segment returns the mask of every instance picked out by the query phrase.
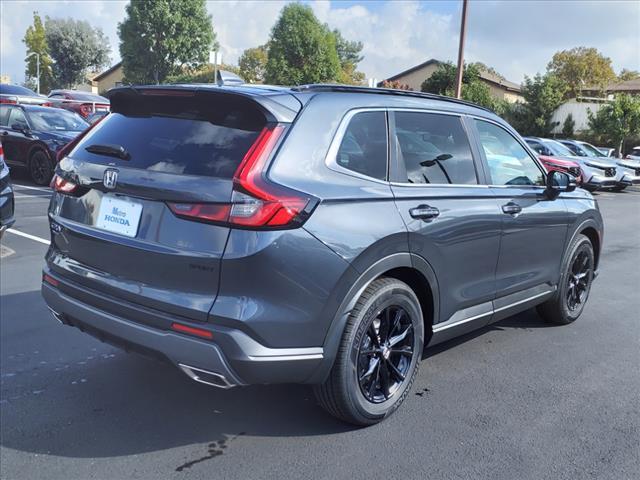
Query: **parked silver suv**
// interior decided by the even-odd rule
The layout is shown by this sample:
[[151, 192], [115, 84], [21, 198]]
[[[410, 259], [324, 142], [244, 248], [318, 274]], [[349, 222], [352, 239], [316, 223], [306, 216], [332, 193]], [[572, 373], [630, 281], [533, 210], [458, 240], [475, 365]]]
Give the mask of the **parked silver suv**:
[[564, 324], [574, 321], [583, 311], [598, 264], [603, 234], [602, 220], [594, 199], [563, 172], [545, 173], [533, 152], [512, 128], [489, 110], [446, 97], [382, 89], [312, 85], [294, 88], [191, 86], [123, 87], [110, 91], [111, 113], [78, 140], [57, 168], [49, 214], [52, 239], [43, 273], [42, 294], [57, 319], [106, 341], [167, 359], [197, 381], [225, 388], [246, 384], [291, 382], [313, 384], [320, 404], [338, 418], [360, 425], [374, 424], [394, 412], [409, 392], [425, 348], [535, 306], [548, 321]]

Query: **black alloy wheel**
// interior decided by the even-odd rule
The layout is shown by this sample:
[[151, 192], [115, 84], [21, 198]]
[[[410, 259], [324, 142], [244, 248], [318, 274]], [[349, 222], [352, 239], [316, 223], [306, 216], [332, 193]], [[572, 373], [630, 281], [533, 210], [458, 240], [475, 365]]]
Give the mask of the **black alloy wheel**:
[[395, 395], [408, 375], [414, 353], [413, 344], [413, 326], [408, 313], [401, 306], [391, 305], [380, 311], [376, 317], [372, 318], [365, 334], [362, 338], [358, 354], [358, 379], [362, 393], [369, 402], [376, 403], [381, 403], [388, 400]]

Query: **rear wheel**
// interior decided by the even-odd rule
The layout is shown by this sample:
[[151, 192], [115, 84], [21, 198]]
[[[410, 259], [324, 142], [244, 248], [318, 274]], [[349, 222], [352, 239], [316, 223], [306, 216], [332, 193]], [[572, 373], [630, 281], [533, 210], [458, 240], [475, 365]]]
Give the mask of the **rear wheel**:
[[327, 380], [322, 384], [315, 387], [315, 394], [321, 406], [337, 418], [358, 425], [372, 425], [387, 417], [397, 409], [406, 397], [415, 378], [423, 350], [424, 332], [421, 308], [418, 300], [409, 286], [398, 280], [390, 278], [380, 278], [371, 283], [363, 293], [349, 316], [334, 365]]
[[29, 173], [34, 182], [39, 185], [48, 185], [53, 175], [54, 166], [49, 157], [43, 150], [36, 150], [31, 156], [28, 163]]
[[586, 236], [580, 234], [575, 238], [570, 247], [563, 265], [563, 275], [556, 295], [551, 299], [537, 307], [538, 312], [547, 322], [558, 324], [569, 324], [576, 320], [581, 314], [588, 299], [593, 278], [595, 259], [592, 244]]

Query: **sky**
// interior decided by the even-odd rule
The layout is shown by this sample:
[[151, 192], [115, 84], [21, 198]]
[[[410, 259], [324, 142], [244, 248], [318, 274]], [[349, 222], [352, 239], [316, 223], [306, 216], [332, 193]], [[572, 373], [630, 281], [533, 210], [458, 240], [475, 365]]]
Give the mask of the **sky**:
[[[632, 0], [585, 1], [469, 0], [465, 58], [469, 61], [480, 61], [494, 68], [509, 80], [520, 84], [525, 77], [544, 72], [555, 51], [581, 46], [594, 47], [611, 59], [616, 74], [624, 68], [640, 71], [640, 2]], [[432, 58], [456, 61], [460, 23], [461, 1], [347, 1], [309, 0], [302, 2], [311, 6], [319, 20], [341, 30], [345, 39], [362, 41], [364, 58], [358, 67], [367, 77], [381, 80]], [[17, 83], [24, 81], [25, 46], [22, 40], [27, 27], [31, 24], [34, 9], [44, 16], [58, 18], [69, 17], [89, 21], [93, 26], [100, 27], [110, 40], [112, 63], [119, 61], [117, 24], [124, 19], [126, 0], [0, 0], [0, 73], [10, 75], [12, 82]], [[207, 1], [225, 64], [236, 63], [242, 51], [265, 43], [282, 7], [286, 4], [286, 0], [234, 1]]]

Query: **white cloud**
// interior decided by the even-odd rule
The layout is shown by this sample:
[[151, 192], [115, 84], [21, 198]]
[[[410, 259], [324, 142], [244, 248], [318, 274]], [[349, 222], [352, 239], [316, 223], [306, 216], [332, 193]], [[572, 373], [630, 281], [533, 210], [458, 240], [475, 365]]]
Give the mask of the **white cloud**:
[[[466, 53], [468, 61], [481, 61], [492, 66], [512, 81], [521, 82], [525, 74], [530, 76], [543, 71], [554, 52], [582, 45], [595, 47], [611, 58], [616, 71], [626, 68], [640, 70], [640, 2], [627, 1], [569, 2], [521, 1], [470, 1]], [[343, 3], [336, 1], [317, 0], [309, 3], [319, 19], [340, 30], [347, 39], [363, 41], [365, 58], [359, 67], [367, 76], [382, 79], [429, 59], [456, 60], [459, 23], [459, 3], [410, 1]], [[32, 12], [36, 9], [42, 16], [61, 17], [69, 16], [89, 21], [92, 25], [101, 27], [110, 40], [113, 60], [119, 60], [117, 25], [124, 17], [125, 0], [79, 0], [53, 1], [34, 0], [30, 1], [0, 1], [1, 19], [0, 71], [11, 75], [15, 82], [23, 80], [25, 50], [22, 38], [32, 19]], [[244, 49], [265, 43], [282, 7], [286, 4], [286, 0], [254, 1], [208, 1], [207, 6], [212, 18], [225, 63], [235, 63]]]

